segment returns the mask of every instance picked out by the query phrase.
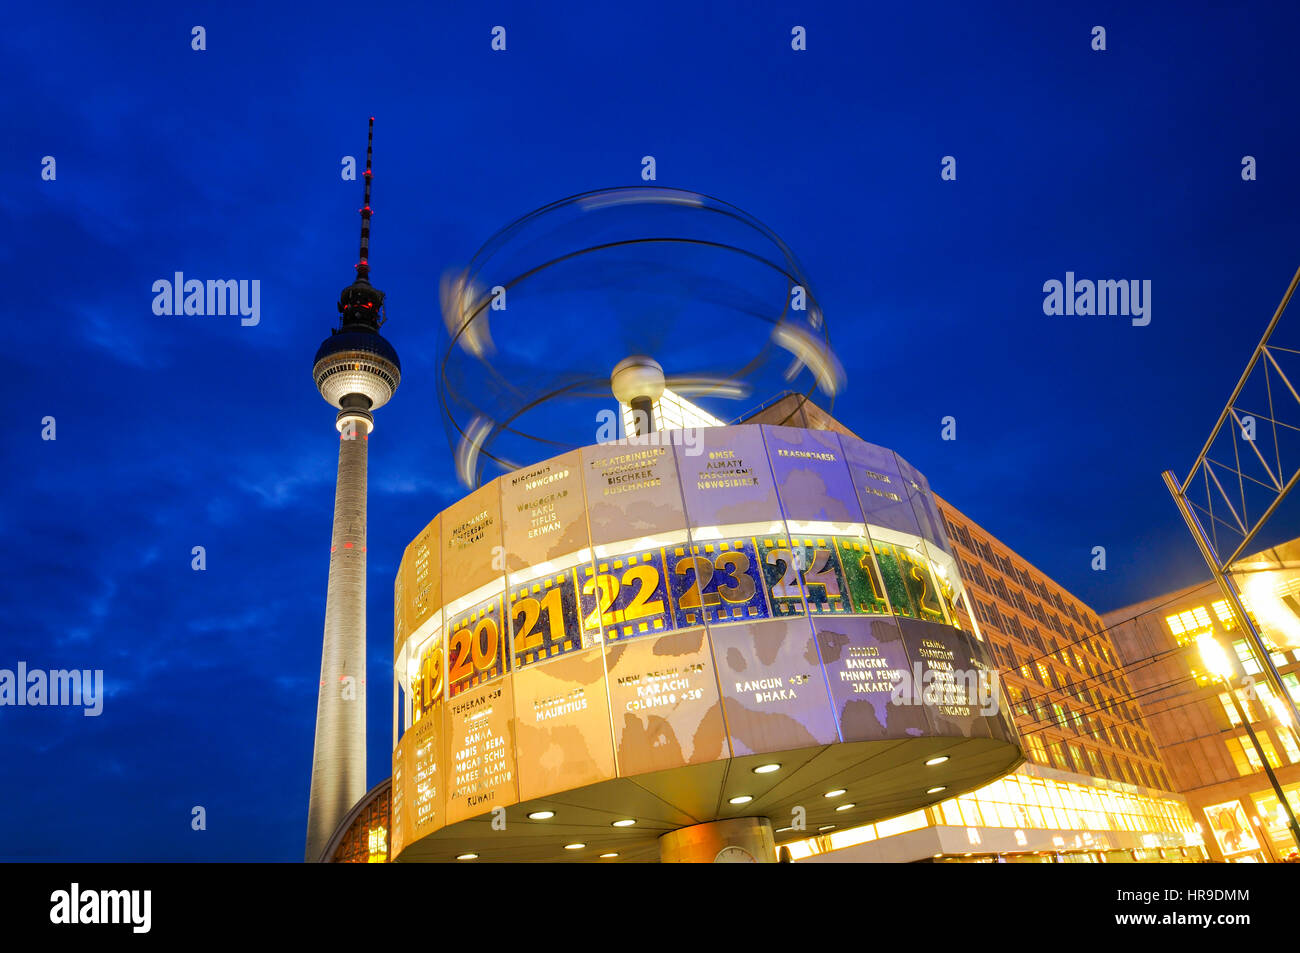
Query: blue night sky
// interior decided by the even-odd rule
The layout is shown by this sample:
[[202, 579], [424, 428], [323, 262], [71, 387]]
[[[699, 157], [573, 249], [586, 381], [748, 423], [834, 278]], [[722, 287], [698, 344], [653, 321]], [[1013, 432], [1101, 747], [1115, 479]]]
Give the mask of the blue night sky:
[[[1298, 12], [1191, 3], [1135, 11], [1132, 4], [889, 4], [565, 4], [561, 13], [531, 3], [354, 5], [327, 1], [304, 8], [230, 4], [27, 4], [6, 17], [2, 223], [9, 345], [0, 593], [8, 627], [0, 667], [104, 669], [107, 698], [97, 719], [70, 708], [0, 708], [0, 858], [299, 860], [303, 850], [337, 450], [332, 411], [315, 391], [309, 369], [355, 261], [360, 183], [340, 179], [342, 156], [364, 157], [366, 117], [377, 117], [372, 278], [388, 295], [387, 335], [402, 357], [404, 381], [369, 445], [369, 783], [389, 774], [392, 580], [405, 543], [459, 494], [437, 408], [438, 280], [506, 222], [548, 201], [592, 188], [640, 184], [641, 156], [656, 156], [659, 183], [716, 195], [759, 217], [791, 244], [814, 283], [849, 381], [834, 413], [864, 438], [900, 451], [945, 497], [1101, 612], [1201, 579], [1203, 568], [1158, 474], [1189, 467], [1298, 263], [1294, 48]], [[1043, 315], [1043, 284], [1066, 275], [1151, 280], [1152, 321]], [[154, 280], [186, 277], [259, 279], [261, 320], [153, 314]], [[1109, 571], [1090, 571], [1092, 546], [1107, 546]], [[508, 52], [489, 50], [495, 24], [507, 27]], [[790, 50], [794, 24], [808, 28], [808, 51]], [[564, 345], [537, 334], [539, 364]], [[943, 155], [957, 157], [957, 181], [940, 181]], [[1258, 158], [1258, 181], [1241, 180], [1242, 156]], [[958, 440], [940, 440], [942, 416], [957, 417]], [[1095, 24], [1107, 27], [1107, 51], [1089, 49]], [[207, 831], [191, 831], [192, 806], [207, 808]], [[206, 27], [207, 51], [191, 50], [193, 25]], [[206, 547], [207, 571], [191, 570], [193, 546]], [[57, 440], [40, 439], [44, 416], [56, 418]], [[41, 179], [42, 156], [56, 158], [56, 179]]]

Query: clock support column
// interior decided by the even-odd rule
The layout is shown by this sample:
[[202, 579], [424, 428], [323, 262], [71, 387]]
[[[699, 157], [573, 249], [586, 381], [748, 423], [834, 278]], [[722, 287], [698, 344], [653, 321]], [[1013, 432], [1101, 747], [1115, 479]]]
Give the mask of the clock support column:
[[747, 817], [703, 823], [682, 828], [664, 835], [659, 839], [661, 863], [705, 863], [733, 861], [776, 862], [776, 848], [772, 826], [766, 817]]

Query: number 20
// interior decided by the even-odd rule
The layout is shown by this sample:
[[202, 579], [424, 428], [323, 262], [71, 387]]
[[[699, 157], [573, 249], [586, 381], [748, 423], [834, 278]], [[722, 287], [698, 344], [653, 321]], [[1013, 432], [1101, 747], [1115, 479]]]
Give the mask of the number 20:
[[448, 678], [453, 684], [459, 682], [476, 671], [483, 672], [491, 670], [495, 665], [498, 657], [500, 636], [497, 624], [492, 616], [481, 618], [471, 633], [469, 626], [462, 628], [453, 634], [451, 642], [451, 663], [449, 667]]

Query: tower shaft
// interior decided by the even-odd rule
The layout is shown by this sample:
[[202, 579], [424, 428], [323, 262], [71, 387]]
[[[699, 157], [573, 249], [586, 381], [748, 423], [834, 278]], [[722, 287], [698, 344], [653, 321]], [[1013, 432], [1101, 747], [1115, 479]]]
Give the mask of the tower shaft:
[[342, 819], [366, 792], [366, 537], [368, 422], [350, 417], [340, 436], [338, 471], [332, 535], [305, 858], [307, 862], [317, 861]]

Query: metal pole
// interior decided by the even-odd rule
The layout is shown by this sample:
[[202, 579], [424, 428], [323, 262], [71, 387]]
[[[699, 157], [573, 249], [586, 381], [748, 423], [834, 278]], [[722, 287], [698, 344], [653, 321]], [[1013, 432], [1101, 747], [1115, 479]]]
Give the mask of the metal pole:
[[1235, 585], [1221, 569], [1216, 561], [1208, 537], [1179, 488], [1172, 471], [1165, 470], [1162, 476], [1174, 500], [1230, 608], [1254, 655], [1261, 665], [1266, 681], [1272, 690], [1291, 710], [1293, 725], [1300, 725], [1300, 711], [1285, 686], [1268, 650], [1241, 602]]
[[1261, 745], [1238, 699], [1230, 677], [1225, 677], [1225, 683], [1234, 708], [1241, 722], [1245, 727], [1252, 743], [1260, 759], [1271, 786], [1287, 814], [1292, 837], [1300, 849], [1300, 828], [1284, 792], [1276, 778], [1265, 751]]

